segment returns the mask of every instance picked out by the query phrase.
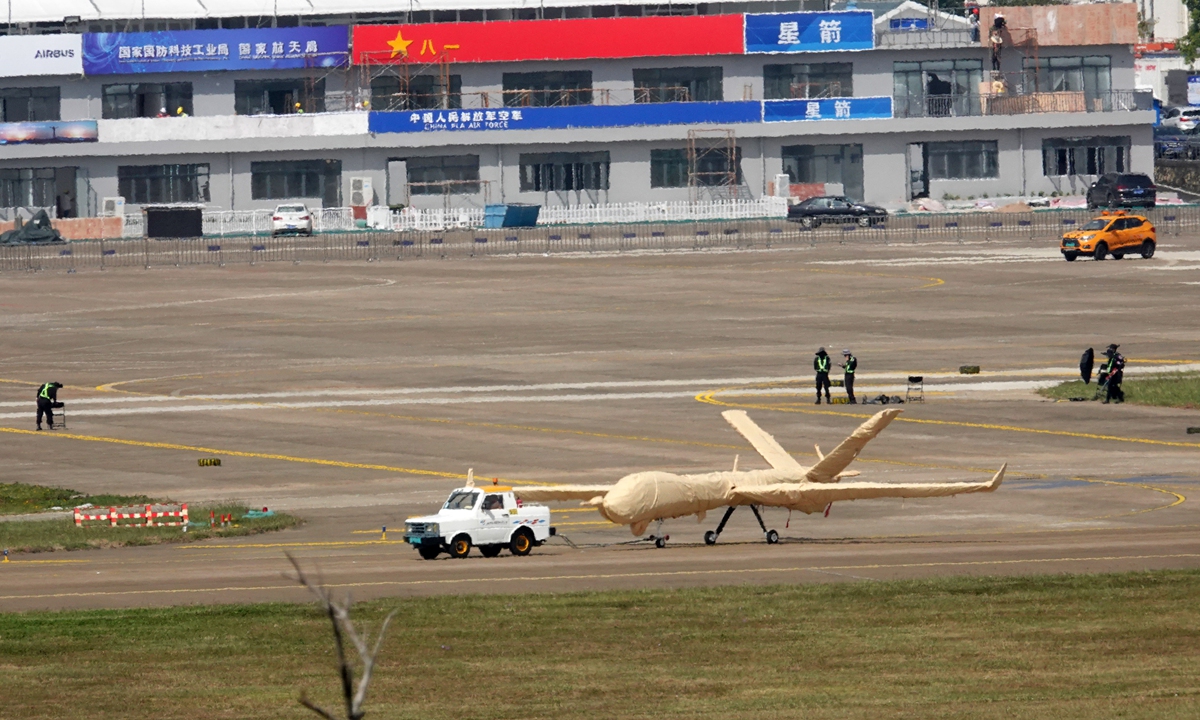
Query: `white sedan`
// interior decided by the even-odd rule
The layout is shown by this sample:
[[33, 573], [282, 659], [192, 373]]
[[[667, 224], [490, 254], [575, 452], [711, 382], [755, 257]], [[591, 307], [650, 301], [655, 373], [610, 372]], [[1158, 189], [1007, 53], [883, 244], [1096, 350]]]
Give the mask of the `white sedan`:
[[313, 232], [312, 214], [304, 204], [289, 204], [277, 206], [272, 217], [272, 236], [289, 233], [303, 234], [311, 236]]

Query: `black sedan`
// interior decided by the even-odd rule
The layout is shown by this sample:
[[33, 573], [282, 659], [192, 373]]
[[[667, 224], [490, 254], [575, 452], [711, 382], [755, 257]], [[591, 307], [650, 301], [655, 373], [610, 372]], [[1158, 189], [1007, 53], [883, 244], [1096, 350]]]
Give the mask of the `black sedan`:
[[1191, 149], [1192, 139], [1189, 133], [1177, 127], [1165, 126], [1153, 129], [1155, 158], [1179, 158], [1192, 156]]
[[1156, 185], [1146, 174], [1126, 173], [1109, 173], [1099, 177], [1089, 188], [1087, 194], [1087, 202], [1089, 209], [1124, 206], [1131, 207], [1138, 206], [1152, 208], [1156, 203]]
[[808, 228], [815, 228], [826, 223], [837, 223], [854, 222], [863, 227], [868, 227], [886, 222], [889, 213], [883, 208], [854, 201], [842, 196], [821, 196], [809, 198], [788, 208], [788, 220], [799, 223]]

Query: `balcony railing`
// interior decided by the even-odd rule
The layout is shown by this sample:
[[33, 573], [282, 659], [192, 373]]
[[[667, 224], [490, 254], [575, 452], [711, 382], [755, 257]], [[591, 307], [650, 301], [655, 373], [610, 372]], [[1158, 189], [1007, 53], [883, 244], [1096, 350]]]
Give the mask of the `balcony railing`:
[[877, 34], [877, 47], [882, 48], [899, 49], [980, 47], [979, 37], [971, 30], [940, 30], [936, 31], [906, 31], [884, 32]]
[[1079, 113], [1139, 111], [1152, 109], [1152, 92], [1148, 90], [1114, 90], [1095, 94], [1079, 91], [1041, 92], [995, 95], [964, 94], [952, 95], [898, 95], [893, 98], [895, 118], [957, 117], [1019, 115], [1046, 113]]

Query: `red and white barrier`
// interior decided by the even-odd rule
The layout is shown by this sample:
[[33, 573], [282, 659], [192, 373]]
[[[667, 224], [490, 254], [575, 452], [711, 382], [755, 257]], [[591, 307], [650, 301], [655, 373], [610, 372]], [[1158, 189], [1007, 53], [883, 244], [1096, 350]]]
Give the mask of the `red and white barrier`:
[[[178, 509], [155, 510], [153, 505], [146, 505], [142, 511], [125, 512], [134, 509], [130, 508], [115, 508], [111, 507], [106, 510], [95, 508], [74, 508], [74, 520], [77, 527], [83, 527], [83, 522], [108, 522], [111, 527], [165, 527], [186, 526], [188, 522], [188, 507], [185, 503], [178, 506], [162, 506], [166, 507], [177, 507]], [[127, 523], [119, 525], [119, 520], [141, 520], [141, 523]], [[175, 521], [161, 522], [154, 522], [160, 518], [179, 518]]]

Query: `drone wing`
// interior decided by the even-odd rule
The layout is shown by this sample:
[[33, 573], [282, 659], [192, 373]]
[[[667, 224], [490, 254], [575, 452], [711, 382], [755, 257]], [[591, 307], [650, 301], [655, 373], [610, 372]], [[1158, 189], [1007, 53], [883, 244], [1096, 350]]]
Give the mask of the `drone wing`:
[[786, 483], [738, 488], [734, 492], [740, 504], [749, 504], [784, 507], [810, 513], [818, 511], [830, 503], [837, 501], [891, 497], [910, 498], [939, 497], [978, 492], [992, 492], [1001, 485], [1006, 469], [1005, 463], [989, 482], [969, 483], [911, 483], [899, 484], [859, 482], [836, 484]]
[[524, 500], [533, 501], [580, 500], [588, 501], [598, 497], [603, 497], [612, 489], [613, 485], [562, 485], [542, 486], [522, 486], [513, 488], [513, 493]]
[[794, 472], [798, 475], [804, 473], [804, 469], [771, 435], [767, 433], [751, 420], [745, 412], [740, 410], [728, 410], [721, 414], [755, 449], [774, 469]]
[[847, 478], [848, 474], [842, 474], [845, 469], [858, 455], [869, 441], [877, 436], [898, 415], [903, 411], [899, 409], [888, 409], [877, 413], [861, 425], [845, 440], [829, 453], [821, 457], [819, 461], [806, 472], [804, 480], [819, 483], [836, 483], [840, 475]]

